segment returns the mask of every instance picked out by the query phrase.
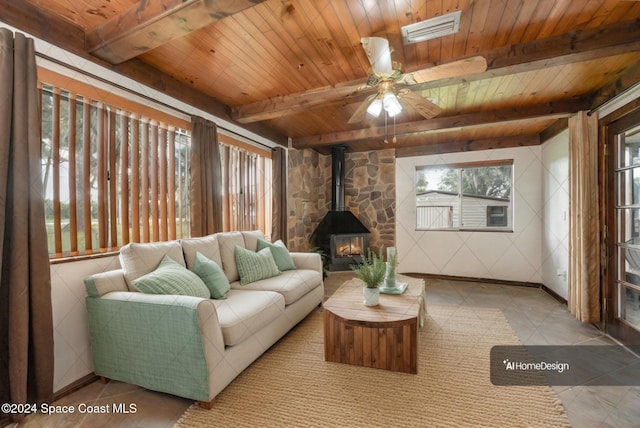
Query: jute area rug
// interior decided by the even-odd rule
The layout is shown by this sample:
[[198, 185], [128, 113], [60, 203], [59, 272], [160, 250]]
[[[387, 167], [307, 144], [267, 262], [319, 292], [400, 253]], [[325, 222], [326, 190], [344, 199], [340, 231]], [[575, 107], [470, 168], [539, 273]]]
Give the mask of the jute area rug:
[[419, 333], [419, 366], [417, 375], [391, 372], [324, 361], [322, 315], [320, 311], [314, 312], [241, 374], [217, 396], [213, 409], [208, 411], [192, 405], [177, 423], [176, 427], [477, 427], [545, 427], [570, 426], [564, 408], [556, 395], [550, 387], [493, 386], [490, 381], [490, 348], [495, 345], [521, 344], [500, 309], [429, 305], [426, 325]]

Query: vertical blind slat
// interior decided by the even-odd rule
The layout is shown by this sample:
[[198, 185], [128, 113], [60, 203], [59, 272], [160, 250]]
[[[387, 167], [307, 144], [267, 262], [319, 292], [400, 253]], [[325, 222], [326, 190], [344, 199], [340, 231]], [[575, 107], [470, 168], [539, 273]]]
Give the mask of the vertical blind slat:
[[159, 128], [158, 137], [159, 163], [159, 172], [158, 176], [159, 182], [159, 211], [160, 233], [160, 241], [166, 241], [168, 238], [168, 227], [167, 214], [168, 210], [167, 205], [167, 182], [168, 178], [167, 169], [167, 129], [163, 126]]
[[62, 238], [61, 215], [60, 190], [60, 122], [61, 118], [60, 105], [60, 91], [55, 89], [53, 93], [52, 116], [52, 173], [53, 195], [54, 236], [54, 242], [55, 252], [58, 256], [62, 254]]
[[109, 165], [108, 169], [109, 195], [108, 201], [109, 219], [110, 228], [109, 232], [110, 240], [110, 250], [118, 248], [118, 226], [117, 222], [118, 214], [117, 198], [118, 184], [118, 171], [117, 164], [118, 154], [116, 136], [117, 127], [116, 112], [113, 108], [109, 109], [108, 124], [109, 131], [108, 134], [108, 151]]
[[69, 147], [69, 167], [68, 174], [69, 178], [68, 182], [69, 204], [69, 226], [70, 248], [71, 255], [78, 255], [78, 235], [77, 212], [77, 202], [76, 187], [77, 183], [76, 164], [76, 145], [77, 141], [76, 128], [76, 123], [77, 105], [75, 96], [70, 96], [69, 103], [69, 139], [68, 143]]
[[79, 193], [82, 198], [82, 206], [84, 230], [84, 239], [85, 243], [84, 248], [85, 252], [89, 253], [93, 252], [92, 226], [91, 203], [90, 193], [91, 187], [91, 125], [91, 105], [89, 99], [84, 99], [83, 106], [83, 152], [82, 185]]
[[158, 210], [159, 203], [158, 174], [158, 127], [156, 121], [151, 121], [150, 144], [150, 171], [151, 189], [150, 212], [150, 217], [152, 224], [152, 241], [159, 241], [159, 233]]
[[98, 104], [97, 134], [98, 154], [98, 160], [97, 175], [96, 179], [98, 183], [98, 235], [99, 245], [101, 250], [107, 248], [107, 208], [107, 165], [108, 157], [107, 159], [106, 117], [106, 111], [102, 104]]
[[140, 195], [139, 191], [140, 183], [139, 175], [138, 171], [140, 171], [140, 145], [139, 141], [140, 135], [140, 123], [138, 119], [138, 115], [133, 115], [131, 125], [131, 169], [132, 173], [131, 178], [131, 211], [132, 241], [135, 242], [140, 242]]
[[[169, 229], [169, 239], [176, 239], [176, 224], [175, 201], [178, 196], [175, 191], [175, 129], [171, 126], [168, 131], [167, 166], [167, 175], [168, 179], [167, 188], [167, 195], [168, 213], [167, 213]], [[180, 235], [181, 239], [184, 236]]]
[[121, 112], [119, 119], [120, 125], [120, 189], [119, 193], [120, 199], [120, 221], [121, 227], [122, 243], [127, 243], [130, 241], [129, 230], [129, 118], [127, 112]]
[[141, 135], [141, 157], [140, 161], [141, 165], [141, 188], [140, 192], [141, 208], [142, 236], [141, 242], [150, 242], [150, 231], [149, 208], [149, 129], [149, 125], [146, 120], [142, 120]]

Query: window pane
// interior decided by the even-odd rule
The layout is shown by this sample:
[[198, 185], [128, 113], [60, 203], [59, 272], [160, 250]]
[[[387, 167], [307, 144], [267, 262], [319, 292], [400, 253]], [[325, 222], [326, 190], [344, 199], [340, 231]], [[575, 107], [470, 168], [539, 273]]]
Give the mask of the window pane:
[[618, 147], [617, 154], [618, 152], [617, 167], [622, 168], [634, 165], [640, 165], [640, 127], [628, 131], [617, 140]]
[[484, 229], [511, 230], [513, 217], [511, 198], [512, 176], [512, 165], [500, 160], [498, 165], [477, 166], [477, 164], [468, 166], [463, 165], [431, 167], [420, 167], [416, 169], [416, 229], [463, 229], [480, 230]]

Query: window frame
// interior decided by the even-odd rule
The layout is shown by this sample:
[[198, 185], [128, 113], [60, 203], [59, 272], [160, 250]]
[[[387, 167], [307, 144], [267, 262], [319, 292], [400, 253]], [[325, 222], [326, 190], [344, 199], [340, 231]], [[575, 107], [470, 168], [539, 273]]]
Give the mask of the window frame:
[[[416, 198], [414, 203], [415, 213], [415, 231], [461, 231], [484, 232], [513, 233], [514, 229], [515, 210], [514, 195], [514, 159], [509, 159], [483, 161], [415, 166], [414, 193]], [[463, 192], [463, 174], [466, 169], [481, 168], [510, 167], [509, 188], [509, 198], [480, 195], [475, 195]], [[426, 171], [437, 169], [455, 171], [457, 175], [457, 190], [428, 188], [418, 193], [419, 183], [424, 183], [424, 178], [420, 175]], [[425, 227], [419, 223], [419, 207], [430, 206], [437, 207], [450, 206], [452, 210], [451, 227]], [[482, 210], [475, 209], [478, 222], [482, 221], [483, 227], [477, 224], [465, 226], [463, 222], [465, 214], [471, 206], [467, 201], [471, 198], [507, 202], [507, 205], [486, 203]], [[502, 226], [494, 225], [489, 225], [489, 210], [490, 206], [506, 206], [506, 224]], [[455, 202], [451, 203], [434, 202], [433, 205], [419, 205], [418, 198], [432, 192], [434, 193], [447, 194], [450, 198], [454, 198]], [[442, 177], [450, 172], [441, 173]], [[481, 210], [482, 214], [478, 214]]]
[[[504, 205], [486, 205], [486, 223], [487, 227], [504, 227], [508, 226], [508, 209], [507, 211], [508, 206]], [[496, 209], [500, 208], [501, 213], [489, 212], [493, 209]], [[500, 223], [492, 223], [492, 219], [493, 220], [497, 218], [501, 219]]]

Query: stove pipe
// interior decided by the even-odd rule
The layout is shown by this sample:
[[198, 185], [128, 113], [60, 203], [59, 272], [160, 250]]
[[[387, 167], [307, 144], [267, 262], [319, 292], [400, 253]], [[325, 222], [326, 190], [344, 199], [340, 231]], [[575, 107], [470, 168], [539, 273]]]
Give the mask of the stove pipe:
[[337, 145], [332, 147], [332, 198], [331, 211], [345, 211], [345, 187], [344, 183], [345, 179], [345, 153], [346, 147], [344, 146]]

